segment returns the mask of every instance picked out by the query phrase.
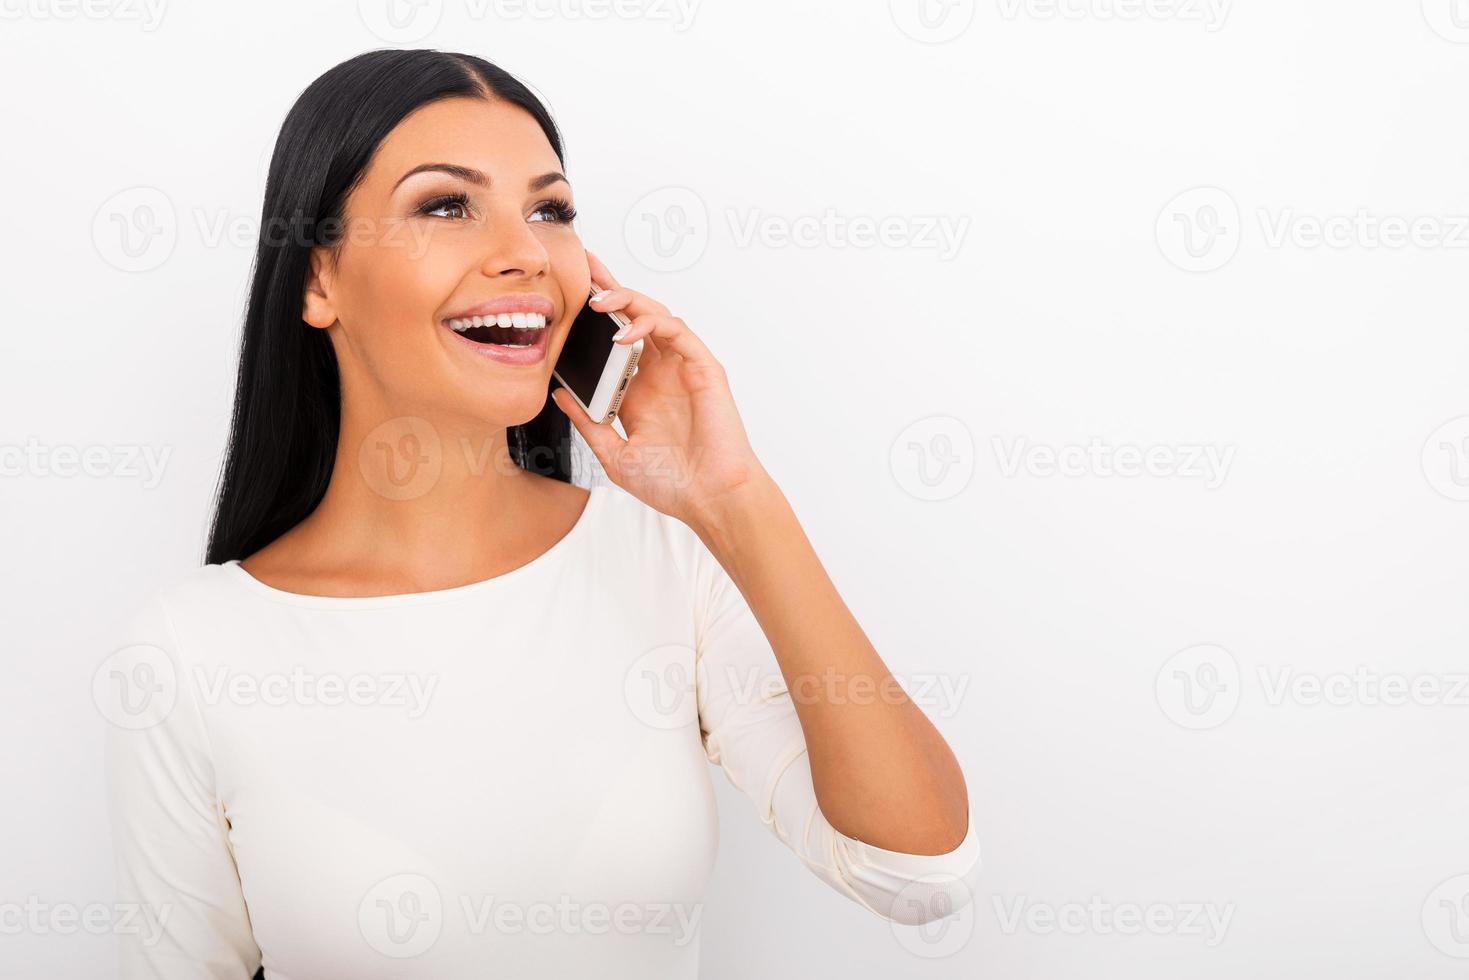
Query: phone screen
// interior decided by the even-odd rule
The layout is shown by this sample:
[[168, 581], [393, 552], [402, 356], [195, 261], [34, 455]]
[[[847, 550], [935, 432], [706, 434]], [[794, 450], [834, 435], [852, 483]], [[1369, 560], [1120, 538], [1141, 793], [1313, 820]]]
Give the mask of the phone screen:
[[590, 404], [614, 345], [613, 337], [620, 325], [608, 314], [594, 310], [586, 303], [574, 320], [554, 368], [565, 385], [585, 404]]

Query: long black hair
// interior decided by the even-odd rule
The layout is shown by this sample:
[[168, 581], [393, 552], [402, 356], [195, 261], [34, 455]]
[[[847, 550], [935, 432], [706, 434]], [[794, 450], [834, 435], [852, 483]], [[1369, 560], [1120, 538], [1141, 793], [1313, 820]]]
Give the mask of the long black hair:
[[[260, 231], [243, 331], [232, 421], [205, 558], [211, 564], [244, 558], [294, 527], [316, 507], [325, 493], [335, 459], [340, 421], [340, 383], [335, 355], [325, 331], [308, 326], [300, 315], [312, 246], [340, 247], [344, 205], [383, 138], [408, 114], [427, 103], [451, 97], [501, 99], [526, 110], [538, 123], [565, 169], [561, 135], [543, 104], [522, 82], [482, 58], [427, 49], [370, 51], [333, 67], [305, 89], [286, 116], [276, 142], [267, 177]], [[517, 466], [566, 482], [571, 480], [571, 426], [549, 396], [537, 417], [507, 430], [508, 449]]]

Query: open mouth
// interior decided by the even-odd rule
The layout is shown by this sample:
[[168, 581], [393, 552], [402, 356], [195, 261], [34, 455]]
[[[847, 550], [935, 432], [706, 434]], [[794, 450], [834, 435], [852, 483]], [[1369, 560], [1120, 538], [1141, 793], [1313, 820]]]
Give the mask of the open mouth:
[[464, 339], [489, 347], [498, 347], [513, 350], [535, 347], [543, 337], [546, 331], [545, 317], [536, 313], [515, 313], [484, 317], [480, 316], [463, 319], [449, 319], [444, 324]]

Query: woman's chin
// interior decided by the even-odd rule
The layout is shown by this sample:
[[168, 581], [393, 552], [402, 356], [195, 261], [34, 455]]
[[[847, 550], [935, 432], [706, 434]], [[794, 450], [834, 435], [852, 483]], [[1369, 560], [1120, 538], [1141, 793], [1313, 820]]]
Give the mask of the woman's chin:
[[[465, 399], [461, 404], [464, 414], [482, 421], [486, 424], [505, 428], [525, 424], [536, 418], [550, 401], [549, 384], [526, 382], [512, 385], [500, 384], [495, 386], [493, 391]], [[518, 390], [509, 391], [511, 387]]]

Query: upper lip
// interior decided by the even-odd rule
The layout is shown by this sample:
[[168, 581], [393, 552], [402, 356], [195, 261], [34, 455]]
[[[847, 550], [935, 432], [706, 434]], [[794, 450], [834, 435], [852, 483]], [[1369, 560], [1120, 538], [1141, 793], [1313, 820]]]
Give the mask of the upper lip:
[[538, 294], [510, 294], [479, 303], [448, 315], [445, 320], [466, 319], [477, 316], [486, 317], [503, 313], [539, 313], [549, 321], [554, 318], [554, 304], [549, 298]]

